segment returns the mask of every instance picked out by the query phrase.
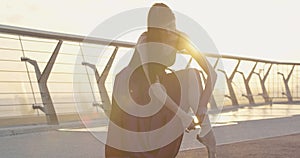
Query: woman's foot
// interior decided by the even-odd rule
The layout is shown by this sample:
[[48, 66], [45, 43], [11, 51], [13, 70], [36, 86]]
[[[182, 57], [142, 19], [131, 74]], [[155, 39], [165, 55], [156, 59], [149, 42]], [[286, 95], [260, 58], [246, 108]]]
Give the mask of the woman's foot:
[[208, 158], [216, 158], [216, 142], [214, 134], [212, 130], [210, 130], [204, 137], [200, 137], [199, 133], [198, 135], [197, 133], [197, 137], [196, 137], [198, 141], [202, 143], [202, 144], [206, 146], [208, 153]]

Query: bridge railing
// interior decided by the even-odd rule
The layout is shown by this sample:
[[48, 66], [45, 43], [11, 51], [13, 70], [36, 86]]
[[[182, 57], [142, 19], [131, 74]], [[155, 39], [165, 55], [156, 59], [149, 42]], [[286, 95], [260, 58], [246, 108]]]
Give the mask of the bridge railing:
[[[37, 115], [45, 115], [47, 119], [47, 124], [59, 124], [59, 115], [74, 113], [78, 112], [77, 104], [84, 105], [85, 109], [79, 109], [85, 112], [103, 112], [104, 106], [104, 102], [109, 102], [111, 94], [113, 82], [113, 74], [112, 69], [117, 66], [118, 61], [123, 60], [122, 56], [132, 50], [136, 43], [120, 41], [112, 41], [105, 39], [43, 31], [3, 25], [0, 25], [0, 51], [1, 55], [0, 60], [0, 117], [28, 116]], [[281, 62], [225, 55], [209, 54], [205, 54], [215, 67], [219, 77], [225, 80], [221, 93], [214, 93], [214, 100], [222, 99], [216, 103], [228, 106], [267, 104], [275, 102], [290, 103], [296, 102], [300, 100], [299, 86], [300, 80], [299, 67], [300, 63]], [[104, 47], [108, 47], [102, 52], [96, 51]], [[74, 75], [78, 76], [81, 80], [74, 80]], [[81, 89], [74, 89], [75, 85], [80, 85]], [[99, 58], [97, 62], [91, 63], [95, 58]], [[82, 99], [75, 98], [82, 95]], [[83, 50], [83, 46], [88, 49]]]

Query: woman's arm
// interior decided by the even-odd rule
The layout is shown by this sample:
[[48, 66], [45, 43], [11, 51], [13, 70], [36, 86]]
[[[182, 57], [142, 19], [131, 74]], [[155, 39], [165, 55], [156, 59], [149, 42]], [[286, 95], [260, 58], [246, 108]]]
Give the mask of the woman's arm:
[[201, 53], [192, 53], [195, 55], [192, 55], [193, 57], [201, 67], [203, 70], [207, 75], [207, 80], [205, 84], [205, 87], [202, 94], [201, 95], [199, 103], [199, 105], [205, 107], [203, 111], [202, 112], [202, 108], [199, 108], [197, 112], [197, 114], [202, 114], [206, 112], [207, 110], [207, 105], [210, 100], [215, 84], [216, 83], [217, 75], [214, 69], [210, 63], [207, 60]]
[[187, 53], [188, 54], [192, 56], [203, 70], [207, 75], [207, 80], [205, 84], [205, 87], [202, 94], [201, 95], [200, 99], [199, 104], [202, 108], [198, 108], [198, 110], [196, 114], [201, 115], [205, 114], [207, 109], [207, 105], [210, 100], [216, 81], [217, 77], [217, 75], [214, 69], [203, 54], [195, 47], [186, 35], [180, 32], [179, 31], [180, 37], [177, 48], [178, 50], [182, 50], [185, 49]]

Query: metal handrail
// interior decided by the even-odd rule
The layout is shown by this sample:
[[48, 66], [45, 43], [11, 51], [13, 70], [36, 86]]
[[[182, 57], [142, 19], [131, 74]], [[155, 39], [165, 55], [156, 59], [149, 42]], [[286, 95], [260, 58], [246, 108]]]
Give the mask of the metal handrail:
[[135, 43], [121, 41], [104, 39], [102, 38], [92, 37], [88, 37], [84, 36], [76, 35], [61, 33], [46, 31], [39, 30], [27, 28], [17, 27], [16, 26], [2, 25], [0, 23], [0, 31], [1, 33], [12, 34], [17, 35], [34, 37], [48, 39], [53, 39], [65, 41], [80, 42], [90, 43], [94, 44], [107, 45], [114, 46], [129, 47], [134, 47], [135, 45]]
[[282, 62], [278, 61], [266, 60], [253, 58], [245, 57], [236, 56], [228, 55], [212, 54], [208, 53], [204, 53], [205, 56], [210, 57], [217, 58], [230, 59], [241, 60], [246, 61], [259, 62], [271, 64], [275, 64], [290, 65], [300, 65], [300, 63], [290, 62]]
[[[115, 40], [111, 40], [102, 38], [85, 36], [69, 34], [53, 32], [34, 29], [20, 27], [5, 25], [1, 25], [0, 23], [0, 33], [12, 34], [17, 35], [34, 37], [48, 39], [53, 39], [66, 41], [79, 42], [89, 43], [94, 44], [107, 45], [114, 46], [131, 48], [135, 46], [136, 44], [137, 43]], [[228, 55], [224, 55], [208, 53], [204, 53], [205, 56], [215, 58], [231, 59], [258, 62], [268, 63], [273, 64], [294, 65], [300, 65], [300, 63], [290, 62], [283, 62], [267, 60], [244, 57]]]

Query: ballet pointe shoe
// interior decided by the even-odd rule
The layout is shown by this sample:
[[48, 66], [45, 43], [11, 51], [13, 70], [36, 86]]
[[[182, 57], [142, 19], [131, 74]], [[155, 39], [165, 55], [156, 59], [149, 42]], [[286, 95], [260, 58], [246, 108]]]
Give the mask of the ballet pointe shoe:
[[202, 143], [207, 148], [208, 154], [208, 158], [214, 158], [218, 157], [216, 155], [216, 142], [214, 134], [212, 130], [210, 130], [204, 137], [200, 137], [199, 133], [198, 135], [197, 133], [197, 137], [196, 137], [198, 141]]

